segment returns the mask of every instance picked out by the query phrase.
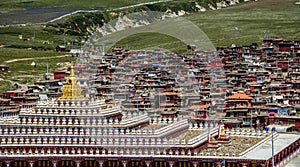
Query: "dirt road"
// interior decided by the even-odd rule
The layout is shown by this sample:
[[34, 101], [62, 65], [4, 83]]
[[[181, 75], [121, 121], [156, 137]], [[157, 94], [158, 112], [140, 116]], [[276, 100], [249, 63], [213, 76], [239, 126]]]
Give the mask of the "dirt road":
[[22, 58], [14, 59], [6, 61], [4, 62], [7, 63], [11, 63], [19, 61], [33, 60], [42, 59], [48, 59], [52, 58], [50, 59], [54, 58], [65, 57], [65, 55], [60, 55], [60, 56], [46, 57], [41, 57], [35, 58], [37, 57], [33, 58]]

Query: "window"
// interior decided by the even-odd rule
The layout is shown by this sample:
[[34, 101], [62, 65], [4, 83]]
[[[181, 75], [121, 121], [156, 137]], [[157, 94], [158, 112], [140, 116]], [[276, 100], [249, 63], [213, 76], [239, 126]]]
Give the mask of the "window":
[[243, 123], [246, 124], [250, 124], [250, 119], [249, 118], [245, 118], [244, 120], [243, 118]]
[[171, 98], [167, 96], [166, 98], [166, 102], [168, 102], [172, 99]]
[[198, 116], [203, 116], [205, 114], [202, 112], [198, 112]]
[[289, 119], [288, 124], [289, 122], [289, 126], [291, 124], [295, 124], [295, 120], [293, 120]]

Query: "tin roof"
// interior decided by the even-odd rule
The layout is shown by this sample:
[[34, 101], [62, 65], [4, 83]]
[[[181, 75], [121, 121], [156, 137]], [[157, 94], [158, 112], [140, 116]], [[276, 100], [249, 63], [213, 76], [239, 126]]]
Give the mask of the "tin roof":
[[[255, 148], [243, 155], [243, 158], [248, 159], [258, 159], [267, 160], [271, 158], [272, 156], [272, 138], [269, 138], [269, 139], [265, 141]], [[299, 139], [300, 139], [300, 135], [298, 134], [292, 134], [278, 133], [276, 136], [274, 133], [274, 155], [278, 154], [281, 151]]]

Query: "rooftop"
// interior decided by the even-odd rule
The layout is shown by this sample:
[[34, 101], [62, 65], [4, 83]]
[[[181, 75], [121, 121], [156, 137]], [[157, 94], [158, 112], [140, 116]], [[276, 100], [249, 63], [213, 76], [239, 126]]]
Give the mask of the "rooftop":
[[233, 95], [228, 97], [228, 99], [247, 99], [252, 100], [252, 97], [249, 96], [244, 93], [237, 93]]
[[[267, 160], [271, 158], [272, 156], [272, 138], [269, 138], [269, 139], [265, 141], [261, 144], [244, 155], [243, 156], [244, 159], [256, 159]], [[274, 155], [275, 155], [294, 142], [300, 139], [300, 135], [298, 134], [292, 134], [278, 133], [276, 136], [274, 133]]]

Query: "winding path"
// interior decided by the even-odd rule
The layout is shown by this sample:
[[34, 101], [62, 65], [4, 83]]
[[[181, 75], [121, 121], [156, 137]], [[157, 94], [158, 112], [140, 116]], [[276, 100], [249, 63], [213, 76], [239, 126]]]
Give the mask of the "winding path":
[[63, 57], [65, 57], [65, 55], [60, 55], [60, 56], [46, 57], [39, 57], [25, 58], [12, 59], [12, 60], [5, 61], [5, 63], [10, 63], [20, 61], [32, 60], [43, 59], [47, 59], [45, 58], [49, 59]]
[[[41, 59], [45, 59], [45, 58], [49, 59], [56, 58], [65, 57], [65, 55], [61, 55], [59, 56], [45, 57], [41, 57], [35, 58], [37, 57], [29, 58], [22, 58], [14, 59], [6, 61], [4, 62], [7, 63], [11, 63], [19, 61], [34, 60]], [[0, 77], [0, 81], [5, 81], [9, 82], [13, 85], [18, 85], [18, 89], [16, 90], [27, 90], [27, 85], [25, 84], [21, 84], [17, 82], [10, 80], [4, 79]]]
[[140, 3], [133, 5], [128, 6], [120, 7], [114, 9], [108, 10], [77, 10], [73, 12], [65, 14], [56, 18], [52, 19], [48, 21], [43, 22], [31, 23], [12, 24], [4, 25], [0, 25], [0, 29], [2, 27], [20, 27], [30, 25], [38, 25], [51, 23], [62, 19], [69, 16], [79, 13], [86, 13], [103, 12], [116, 11], [125, 9], [132, 8], [145, 5], [155, 4], [160, 3], [174, 1], [172, 0], [157, 0], [159, 1], [148, 2]]

